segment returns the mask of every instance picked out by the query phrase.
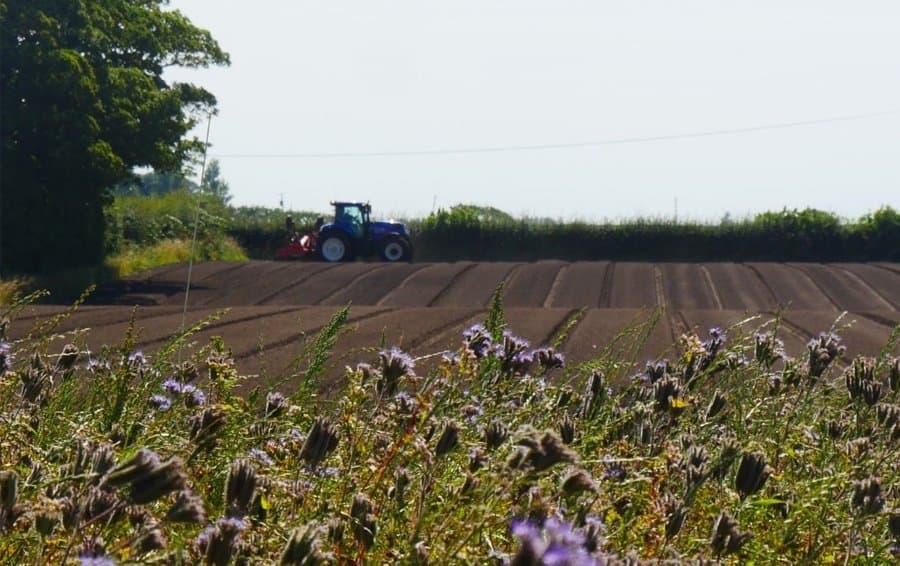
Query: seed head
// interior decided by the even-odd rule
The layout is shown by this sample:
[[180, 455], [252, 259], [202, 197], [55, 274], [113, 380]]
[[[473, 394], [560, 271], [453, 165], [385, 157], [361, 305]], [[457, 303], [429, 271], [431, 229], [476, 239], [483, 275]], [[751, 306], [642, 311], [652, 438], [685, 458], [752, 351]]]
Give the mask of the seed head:
[[900, 356], [892, 359], [889, 365], [888, 380], [891, 390], [895, 392], [900, 391]]
[[560, 436], [564, 443], [568, 445], [574, 441], [575, 435], [575, 423], [567, 413], [558, 425]]
[[876, 415], [877, 421], [887, 429], [888, 429], [897, 424], [900, 423], [900, 405], [883, 403], [878, 405], [876, 411]]
[[460, 426], [455, 420], [445, 420], [443, 429], [435, 449], [435, 455], [439, 457], [450, 452], [458, 445]]
[[131, 483], [137, 478], [145, 476], [160, 465], [160, 460], [158, 455], [154, 452], [146, 448], [142, 448], [129, 459], [109, 471], [104, 477], [100, 485], [104, 486], [117, 487]]
[[322, 527], [315, 527], [311, 522], [293, 530], [281, 556], [280, 562], [281, 566], [317, 566], [329, 563], [333, 557], [328, 553], [324, 553], [320, 551], [321, 543], [320, 536], [326, 529]]
[[300, 458], [306, 461], [310, 466], [315, 467], [325, 459], [329, 453], [333, 451], [338, 446], [339, 440], [337, 428], [324, 418], [319, 417], [315, 420], [306, 438], [299, 454]]
[[57, 369], [61, 371], [66, 375], [70, 375], [71, 371], [74, 367], [79, 355], [79, 350], [74, 344], [66, 344], [57, 359]]
[[373, 506], [368, 497], [363, 494], [355, 494], [353, 502], [350, 511], [350, 516], [353, 521], [353, 530], [355, 538], [367, 548], [370, 548], [374, 543], [374, 539], [377, 533], [377, 525], [375, 517], [372, 513]]
[[750, 535], [739, 530], [737, 523], [727, 511], [722, 511], [717, 517], [713, 525], [710, 543], [714, 553], [718, 556], [728, 555], [738, 552], [750, 538]]
[[264, 417], [268, 419], [276, 418], [286, 410], [288, 406], [288, 402], [284, 395], [279, 392], [275, 391], [267, 394], [264, 410]]
[[891, 535], [896, 541], [900, 542], [900, 512], [894, 512], [889, 515], [888, 521], [888, 525]]
[[10, 343], [4, 339], [0, 339], [0, 377], [12, 368], [12, 356]]
[[157, 500], [172, 492], [182, 489], [186, 482], [181, 458], [174, 457], [155, 467], [145, 474], [132, 479], [129, 493], [131, 502], [137, 504], [147, 504]]
[[808, 368], [810, 377], [815, 378], [820, 377], [831, 363], [843, 355], [846, 349], [844, 345], [840, 345], [841, 339], [837, 334], [823, 332], [817, 337], [811, 340], [807, 345], [807, 349], [809, 353]]
[[534, 350], [532, 354], [534, 359], [545, 371], [557, 368], [562, 368], [565, 364], [565, 356], [551, 347], [545, 347]]
[[10, 470], [0, 471], [0, 512], [9, 513], [17, 503], [18, 491], [18, 476], [14, 471]]
[[208, 407], [199, 414], [190, 418], [190, 437], [201, 450], [209, 450], [215, 447], [219, 441], [219, 436], [226, 424], [227, 420], [224, 410], [218, 407]]
[[216, 566], [226, 566], [231, 563], [232, 558], [238, 549], [238, 545], [241, 532], [246, 529], [247, 525], [243, 520], [234, 518], [224, 518], [218, 520], [214, 526], [209, 527], [198, 536], [197, 544], [204, 552], [207, 563]]
[[203, 523], [206, 519], [202, 499], [189, 490], [182, 490], [177, 494], [175, 502], [166, 515], [166, 519], [173, 522], [194, 523]]
[[762, 489], [773, 470], [766, 463], [765, 455], [760, 452], [749, 453], [745, 452], [742, 456], [737, 474], [735, 480], [735, 485], [742, 499]]
[[35, 530], [39, 533], [42, 538], [46, 538], [51, 535], [56, 526], [60, 523], [61, 516], [58, 508], [51, 505], [47, 505], [34, 511], [34, 522]]
[[411, 478], [408, 471], [404, 466], [396, 470], [394, 474], [394, 484], [389, 490], [389, 496], [393, 498], [398, 504], [402, 505], [404, 500], [405, 491], [411, 481]]
[[595, 368], [592, 372], [585, 385], [585, 390], [583, 396], [581, 411], [581, 415], [586, 418], [590, 418], [594, 416], [601, 406], [607, 395], [607, 387], [605, 377], [601, 370]]
[[377, 384], [377, 388], [380, 394], [390, 396], [394, 394], [400, 379], [405, 376], [414, 374], [415, 363], [411, 356], [405, 353], [397, 347], [393, 347], [388, 350], [382, 350], [379, 354], [381, 365], [381, 379]]
[[498, 419], [493, 419], [483, 430], [486, 447], [490, 451], [494, 450], [505, 442], [509, 436], [509, 432], [506, 426]]
[[120, 506], [121, 501], [116, 497], [115, 493], [110, 492], [91, 486], [88, 490], [87, 495], [81, 503], [79, 511], [77, 516], [84, 522], [90, 522], [98, 517], [104, 516], [105, 517], [109, 516], [109, 521], [112, 522], [118, 516], [118, 512], [113, 510]]
[[851, 502], [853, 508], [861, 515], [867, 515], [879, 513], [884, 506], [885, 501], [882, 491], [881, 479], [873, 476], [865, 479], [853, 482], [853, 492]]
[[560, 463], [575, 463], [578, 458], [576, 453], [567, 447], [555, 432], [548, 430], [540, 432], [530, 427], [526, 427], [520, 432], [521, 436], [517, 443], [519, 447], [517, 451], [521, 458], [513, 458], [509, 463], [511, 467], [516, 468], [526, 467], [536, 471], [542, 471]]
[[159, 550], [165, 549], [167, 544], [167, 540], [163, 532], [158, 523], [152, 522], [143, 528], [140, 534], [135, 540], [133, 546], [137, 555], [139, 555]]
[[687, 508], [682, 502], [670, 497], [665, 500], [664, 507], [664, 511], [666, 519], [665, 533], [667, 539], [671, 539], [679, 533], [682, 528], [688, 512]]
[[225, 496], [226, 516], [242, 518], [247, 514], [256, 488], [256, 473], [248, 461], [241, 459], [232, 463], [226, 483]]
[[723, 394], [718, 389], [714, 393], [706, 411], [706, 420], [711, 420], [723, 410], [727, 406], [727, 401]]
[[567, 496], [572, 496], [577, 495], [583, 492], [596, 492], [598, 488], [590, 474], [586, 471], [582, 469], [573, 469], [564, 477], [561, 483], [561, 491]]

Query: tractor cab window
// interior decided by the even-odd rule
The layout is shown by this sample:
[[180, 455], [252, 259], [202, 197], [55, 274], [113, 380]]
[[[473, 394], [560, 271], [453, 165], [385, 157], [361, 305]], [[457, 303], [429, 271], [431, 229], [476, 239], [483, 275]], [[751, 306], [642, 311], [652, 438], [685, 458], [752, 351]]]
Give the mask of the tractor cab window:
[[348, 225], [352, 231], [355, 237], [361, 237], [363, 232], [363, 217], [360, 209], [355, 206], [340, 206], [336, 211], [336, 222], [342, 224]]

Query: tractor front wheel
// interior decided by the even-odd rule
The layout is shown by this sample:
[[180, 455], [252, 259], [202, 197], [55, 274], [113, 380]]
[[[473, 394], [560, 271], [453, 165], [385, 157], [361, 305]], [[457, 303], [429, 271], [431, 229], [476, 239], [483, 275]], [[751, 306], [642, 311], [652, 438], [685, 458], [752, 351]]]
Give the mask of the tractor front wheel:
[[324, 261], [331, 262], [338, 262], [350, 260], [352, 256], [350, 243], [347, 237], [339, 232], [331, 232], [319, 236], [318, 241], [318, 254]]
[[383, 240], [380, 250], [381, 259], [388, 262], [410, 261], [412, 254], [411, 246], [407, 241], [399, 237], [389, 236]]

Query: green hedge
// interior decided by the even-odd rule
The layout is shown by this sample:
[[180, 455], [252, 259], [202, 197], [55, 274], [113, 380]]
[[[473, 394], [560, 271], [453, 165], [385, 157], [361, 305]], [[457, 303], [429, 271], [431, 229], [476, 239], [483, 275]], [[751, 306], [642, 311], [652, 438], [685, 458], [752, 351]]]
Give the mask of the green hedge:
[[[584, 222], [559, 222], [543, 219], [516, 219], [495, 210], [460, 204], [409, 223], [418, 261], [493, 260], [528, 261], [543, 259], [580, 260], [688, 261], [900, 261], [900, 213], [887, 206], [852, 222], [842, 221], [833, 214], [813, 209], [767, 212], [745, 220], [715, 223], [675, 222], [664, 220], [638, 220], [616, 224], [591, 224]], [[272, 257], [275, 249], [286, 241], [283, 211], [269, 210], [266, 214], [258, 211], [259, 219], [251, 222], [243, 212], [244, 220], [233, 222], [228, 232], [247, 249], [248, 255], [259, 258]], [[314, 212], [307, 218], [294, 214], [297, 225], [311, 224]]]

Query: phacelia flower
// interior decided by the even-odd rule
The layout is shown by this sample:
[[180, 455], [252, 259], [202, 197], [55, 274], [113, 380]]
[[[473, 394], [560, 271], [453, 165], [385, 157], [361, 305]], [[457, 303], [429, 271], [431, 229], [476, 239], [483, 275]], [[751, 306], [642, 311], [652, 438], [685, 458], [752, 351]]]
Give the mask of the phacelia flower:
[[160, 394], [155, 394], [151, 396], [149, 401], [152, 406], [158, 410], [164, 412], [171, 408], [172, 402], [170, 398]]
[[520, 545], [510, 564], [537, 564], [583, 566], [595, 566], [603, 563], [589, 553], [586, 547], [586, 541], [583, 534], [573, 529], [568, 523], [552, 517], [544, 521], [542, 525], [531, 521], [514, 520], [511, 531], [520, 541]]

